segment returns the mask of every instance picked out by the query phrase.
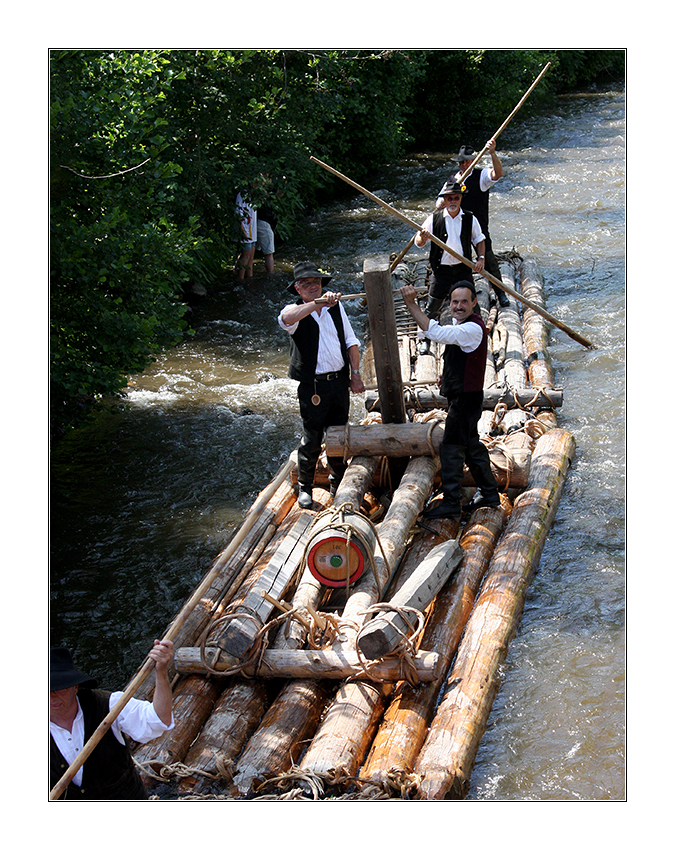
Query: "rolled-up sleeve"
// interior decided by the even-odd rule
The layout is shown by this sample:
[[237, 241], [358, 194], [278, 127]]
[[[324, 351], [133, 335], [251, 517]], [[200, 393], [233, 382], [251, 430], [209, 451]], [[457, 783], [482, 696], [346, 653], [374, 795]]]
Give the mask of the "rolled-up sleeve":
[[422, 334], [433, 341], [445, 344], [457, 344], [465, 353], [470, 353], [479, 347], [482, 341], [483, 332], [481, 326], [473, 321], [468, 321], [457, 324], [441, 325], [434, 319], [429, 319], [429, 328]]
[[[132, 698], [122, 710], [112, 725], [113, 732], [118, 740], [122, 743], [121, 731], [138, 743], [145, 743], [156, 738], [164, 732], [173, 728], [175, 724], [172, 713], [171, 724], [167, 726], [159, 718], [151, 702]], [[112, 709], [122, 696], [122, 692], [113, 692], [109, 700], [109, 708]]]

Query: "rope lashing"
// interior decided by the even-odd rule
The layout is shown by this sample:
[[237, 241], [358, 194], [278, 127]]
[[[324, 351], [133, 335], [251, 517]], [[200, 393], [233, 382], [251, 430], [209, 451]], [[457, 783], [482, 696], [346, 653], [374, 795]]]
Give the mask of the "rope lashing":
[[[356, 641], [356, 648], [359, 660], [365, 675], [372, 680], [384, 681], [377, 677], [372, 668], [385, 658], [399, 658], [399, 680], [404, 680], [414, 686], [420, 683], [414, 661], [417, 651], [416, 642], [423, 630], [425, 621], [424, 613], [415, 608], [408, 606], [395, 606], [388, 603], [377, 603], [367, 608], [364, 614], [376, 614], [386, 610], [399, 614], [404, 621], [407, 630], [403, 631], [394, 623], [389, 623], [400, 636], [401, 642], [390, 652], [380, 658], [371, 660], [364, 658], [358, 644], [358, 635]], [[359, 631], [359, 635], [367, 624], [363, 623]]]

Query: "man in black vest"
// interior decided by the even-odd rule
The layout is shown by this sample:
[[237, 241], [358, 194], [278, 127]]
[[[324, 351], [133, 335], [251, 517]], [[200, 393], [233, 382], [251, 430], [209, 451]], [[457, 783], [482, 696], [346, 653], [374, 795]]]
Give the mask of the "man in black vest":
[[[492, 242], [489, 232], [489, 191], [503, 175], [502, 163], [496, 152], [496, 142], [493, 138], [485, 144], [492, 161], [492, 169], [474, 167], [468, 175], [467, 171], [477, 152], [469, 145], [461, 146], [458, 155], [459, 170], [453, 179], [458, 182], [463, 181], [466, 190], [463, 196], [463, 208], [472, 212], [477, 218], [485, 238], [485, 270], [499, 280], [502, 280], [499, 264], [492, 247]], [[509, 302], [505, 292], [493, 285], [500, 306], [508, 306]]]
[[[325, 429], [330, 426], [346, 425], [349, 417], [350, 392], [361, 393], [366, 390], [359, 372], [359, 344], [343, 307], [339, 302], [341, 294], [329, 291], [324, 296], [327, 302], [317, 304], [316, 299], [322, 296], [322, 285], [329, 282], [332, 276], [322, 271], [313, 263], [303, 262], [295, 265], [293, 280], [286, 289], [299, 296], [295, 304], [285, 307], [278, 316], [278, 324], [290, 334], [291, 356], [289, 376], [299, 382], [298, 397], [303, 427], [303, 434], [298, 450], [298, 504], [303, 508], [310, 508], [313, 502], [312, 489], [315, 469], [321, 450]], [[331, 457], [330, 487], [333, 495], [346, 469], [343, 459]]]
[[482, 506], [499, 507], [500, 500], [487, 449], [480, 440], [477, 427], [482, 412], [484, 379], [487, 350], [487, 331], [479, 313], [474, 312], [477, 302], [475, 289], [472, 282], [458, 281], [450, 292], [451, 325], [441, 325], [423, 313], [416, 302], [416, 289], [411, 286], [401, 287], [401, 294], [408, 309], [420, 328], [428, 338], [445, 344], [443, 370], [441, 380], [441, 394], [449, 400], [443, 439], [439, 451], [441, 463], [442, 502], [425, 514], [428, 518], [460, 519], [463, 471], [466, 462], [479, 490], [471, 503], [471, 510]]
[[[147, 793], [132, 758], [128, 743], [123, 734], [140, 743], [146, 743], [173, 727], [171, 687], [166, 669], [173, 656], [173, 643], [169, 640], [156, 640], [149, 655], [155, 662], [155, 688], [152, 702], [134, 699], [129, 700], [75, 775], [58, 800], [147, 800]], [[50, 782], [52, 789], [123, 694], [97, 690], [97, 682], [75, 668], [70, 652], [64, 648], [54, 648], [50, 655]]]
[[[475, 270], [480, 273], [484, 267], [484, 237], [476, 218], [472, 213], [461, 209], [463, 191], [460, 184], [447, 182], [441, 190], [442, 205], [426, 219], [421, 230], [415, 235], [415, 244], [419, 247], [424, 247], [432, 235], [444, 242], [457, 253], [470, 260], [472, 246], [476, 249], [477, 256]], [[432, 241], [430, 249], [429, 262], [432, 271], [426, 307], [426, 315], [430, 318], [436, 319], [440, 314], [445, 299], [454, 285], [459, 281], [465, 281], [473, 286], [472, 269]], [[418, 355], [429, 354], [429, 340], [425, 338], [418, 347]]]

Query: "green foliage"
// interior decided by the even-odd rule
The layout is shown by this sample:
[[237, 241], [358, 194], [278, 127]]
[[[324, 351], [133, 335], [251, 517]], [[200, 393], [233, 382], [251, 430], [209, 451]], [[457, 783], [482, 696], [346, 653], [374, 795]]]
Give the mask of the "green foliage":
[[623, 51], [345, 50], [96, 50], [54, 51], [51, 56], [51, 396], [53, 421], [58, 428], [79, 421], [91, 400], [122, 391], [129, 373], [141, 371], [158, 351], [179, 341], [186, 331], [184, 291], [193, 280], [216, 281], [231, 267], [237, 250], [237, 224], [232, 211], [236, 191], [242, 191], [257, 208], [267, 202], [279, 215], [278, 238], [289, 239], [296, 221], [310, 207], [347, 188], [310, 160], [312, 154], [359, 181], [408, 150], [435, 147], [453, 150], [465, 134], [482, 141], [501, 124], [547, 60], [553, 67], [526, 105], [531, 109], [555, 92], [590, 83], [608, 73], [621, 80], [625, 61]]

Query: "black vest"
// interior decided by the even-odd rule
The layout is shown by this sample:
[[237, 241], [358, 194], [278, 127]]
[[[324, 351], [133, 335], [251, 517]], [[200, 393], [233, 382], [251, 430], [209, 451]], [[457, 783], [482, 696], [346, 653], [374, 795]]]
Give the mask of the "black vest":
[[480, 185], [480, 177], [482, 169], [474, 169], [465, 181], [466, 191], [463, 195], [462, 202], [462, 208], [472, 212], [476, 217], [480, 225], [484, 236], [488, 237], [489, 201], [489, 191], [481, 192]]
[[[289, 375], [292, 379], [303, 382], [314, 380], [318, 354], [320, 329], [318, 324], [311, 314], [300, 321], [294, 333], [290, 335], [290, 349], [291, 347]], [[349, 362], [344, 328], [339, 303], [328, 310], [336, 328], [344, 361], [343, 373], [348, 374]], [[305, 303], [299, 299], [298, 304]]]
[[[471, 260], [471, 235], [473, 219], [472, 213], [463, 210], [462, 225], [460, 233], [460, 240], [462, 247], [462, 252], [464, 257]], [[444, 210], [436, 210], [433, 215], [433, 220], [432, 229], [433, 235], [445, 243], [448, 237], [445, 222]], [[429, 262], [433, 271], [436, 272], [441, 264], [442, 255], [445, 253], [436, 243], [432, 242], [430, 246]]]
[[[140, 776], [134, 765], [129, 747], [119, 743], [111, 729], [109, 728], [83, 765], [82, 785], [78, 787], [72, 781], [58, 800], [147, 800], [147, 793]], [[82, 688], [78, 692], [78, 698], [83, 712], [85, 731], [85, 744], [109, 712], [109, 692]], [[69, 766], [50, 734], [50, 780], [52, 788], [58, 782]]]
[[473, 321], [480, 325], [483, 333], [481, 344], [472, 352], [466, 353], [457, 344], [446, 344], [443, 355], [444, 361], [440, 392], [447, 399], [455, 398], [463, 392], [482, 392], [486, 365], [487, 347], [487, 333], [485, 325], [481, 317], [474, 313], [464, 321]]

